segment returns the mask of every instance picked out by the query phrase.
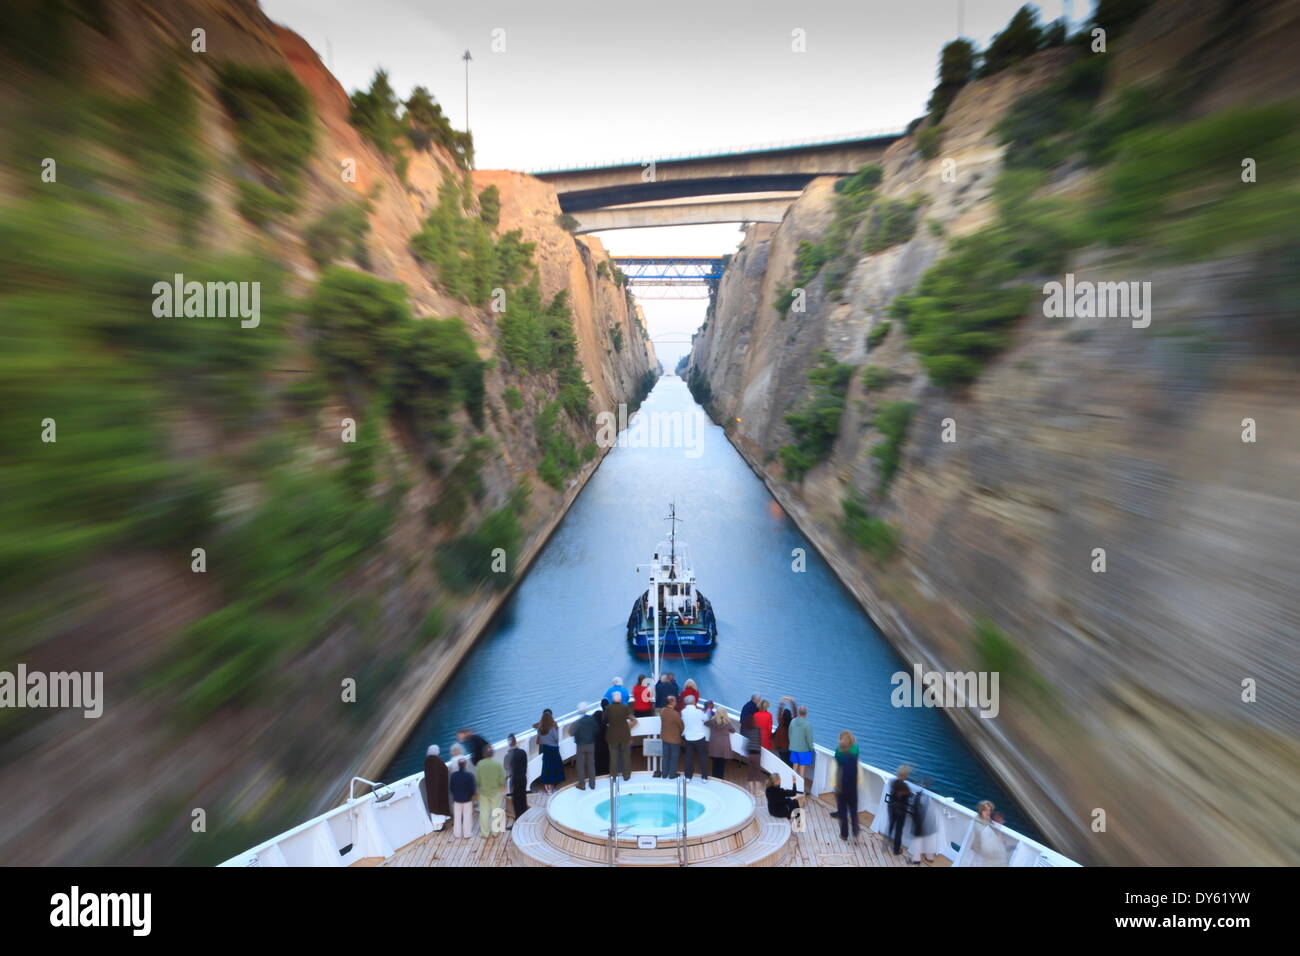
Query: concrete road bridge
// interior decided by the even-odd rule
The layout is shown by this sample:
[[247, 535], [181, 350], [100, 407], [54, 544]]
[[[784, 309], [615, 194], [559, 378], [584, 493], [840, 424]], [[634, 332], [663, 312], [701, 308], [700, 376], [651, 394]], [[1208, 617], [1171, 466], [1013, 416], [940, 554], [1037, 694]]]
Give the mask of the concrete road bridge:
[[902, 135], [902, 131], [875, 131], [825, 140], [765, 145], [716, 153], [641, 158], [576, 168], [537, 170], [530, 174], [555, 186], [562, 210], [579, 220], [578, 232], [725, 222], [779, 221], [791, 202], [810, 181], [818, 176], [851, 174], [867, 163], [879, 160], [887, 148]]

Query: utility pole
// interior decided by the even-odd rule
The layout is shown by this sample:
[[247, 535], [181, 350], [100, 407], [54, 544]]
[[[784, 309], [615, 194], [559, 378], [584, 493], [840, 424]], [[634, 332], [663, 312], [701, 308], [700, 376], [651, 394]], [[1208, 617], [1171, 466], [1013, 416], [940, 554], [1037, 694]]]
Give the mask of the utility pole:
[[465, 100], [466, 122], [466, 131], [468, 134], [470, 130], [469, 115], [469, 64], [472, 58], [469, 50], [466, 49], [462, 58], [465, 63]]

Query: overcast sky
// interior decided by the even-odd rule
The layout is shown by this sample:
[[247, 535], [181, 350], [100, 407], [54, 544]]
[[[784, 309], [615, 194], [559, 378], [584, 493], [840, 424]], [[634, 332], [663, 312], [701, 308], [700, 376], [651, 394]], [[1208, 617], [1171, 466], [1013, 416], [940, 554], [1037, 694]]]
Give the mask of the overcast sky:
[[[935, 81], [939, 49], [961, 32], [982, 47], [1010, 18], [1022, 0], [539, 0], [261, 0], [268, 15], [298, 32], [314, 47], [348, 91], [367, 86], [377, 66], [386, 68], [400, 97], [422, 84], [433, 93], [458, 129], [466, 124], [464, 50], [470, 50], [469, 117], [479, 168], [537, 169], [583, 165], [614, 159], [644, 159], [762, 144], [828, 138], [870, 130], [899, 130], [922, 112]], [[733, 250], [740, 234], [734, 225], [612, 232], [601, 237], [615, 253], [719, 253]], [[679, 339], [699, 325], [701, 303], [648, 303], [652, 333]], [[1038, 3], [1043, 22], [1060, 17], [1067, 4], [1061, 0]], [[1072, 19], [1075, 24], [1089, 16], [1092, 0], [1073, 0]], [[666, 368], [685, 347], [664, 342], [661, 350]], [[801, 30], [805, 52], [794, 52], [795, 30]]]

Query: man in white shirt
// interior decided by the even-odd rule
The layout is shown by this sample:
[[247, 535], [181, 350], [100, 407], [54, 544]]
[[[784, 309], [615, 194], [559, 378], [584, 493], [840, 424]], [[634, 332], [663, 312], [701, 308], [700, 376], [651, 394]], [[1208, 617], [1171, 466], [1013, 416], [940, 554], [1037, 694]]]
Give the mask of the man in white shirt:
[[709, 780], [709, 764], [708, 760], [706, 727], [707, 715], [693, 697], [688, 697], [682, 711], [683, 731], [683, 745], [685, 752], [685, 776], [688, 781], [692, 779], [697, 759], [704, 782]]

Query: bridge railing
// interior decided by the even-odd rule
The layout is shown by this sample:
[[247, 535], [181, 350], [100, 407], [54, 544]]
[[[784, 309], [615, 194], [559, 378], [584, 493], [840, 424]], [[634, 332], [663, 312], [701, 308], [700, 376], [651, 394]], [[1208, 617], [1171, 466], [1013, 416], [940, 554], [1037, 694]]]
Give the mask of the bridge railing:
[[527, 175], [540, 176], [626, 166], [640, 166], [652, 162], [659, 164], [765, 153], [794, 149], [821, 147], [852, 143], [872, 139], [896, 138], [902, 136], [906, 130], [896, 129], [878, 129], [814, 139], [800, 139], [779, 141], [706, 151], [628, 157], [577, 166], [561, 166], [542, 168], [527, 171]]

